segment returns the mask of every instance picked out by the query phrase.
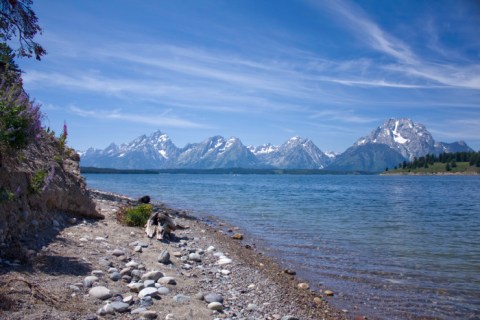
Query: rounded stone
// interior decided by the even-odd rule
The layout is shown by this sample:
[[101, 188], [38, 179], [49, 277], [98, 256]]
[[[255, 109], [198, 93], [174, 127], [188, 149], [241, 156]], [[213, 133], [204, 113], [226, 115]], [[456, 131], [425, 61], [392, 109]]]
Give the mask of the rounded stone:
[[128, 311], [129, 307], [129, 304], [127, 303], [122, 302], [118, 301], [117, 301], [110, 303], [110, 304], [116, 312], [122, 313]]
[[121, 279], [122, 275], [119, 272], [115, 272], [110, 275], [110, 279], [113, 281], [117, 281]]
[[143, 283], [145, 288], [150, 287], [155, 287], [155, 281], [153, 280], [145, 280]]
[[224, 258], [220, 258], [217, 263], [219, 265], [223, 265], [232, 263], [232, 260], [226, 257], [222, 257]]
[[159, 279], [158, 279], [157, 283], [165, 285], [169, 284], [170, 285], [176, 285], [176, 281], [175, 278], [166, 276]]
[[322, 299], [319, 297], [314, 297], [313, 302], [317, 305], [321, 305], [322, 303]]
[[89, 290], [89, 295], [101, 300], [105, 300], [111, 297], [112, 297], [112, 295], [111, 291], [107, 288], [103, 286], [96, 286], [98, 287], [94, 287]]
[[147, 311], [145, 311], [141, 313], [142, 317], [142, 318], [147, 319], [156, 319], [157, 317], [157, 313], [155, 311], [149, 310]]
[[300, 283], [297, 285], [298, 289], [304, 290], [308, 290], [310, 287], [308, 283]]
[[141, 299], [145, 297], [154, 297], [158, 295], [158, 292], [156, 288], [152, 287], [148, 287], [143, 289], [139, 292], [138, 297]]
[[84, 286], [88, 288], [92, 286], [94, 282], [98, 281], [98, 277], [94, 276], [89, 276], [85, 277], [83, 282]]
[[125, 252], [123, 250], [119, 249], [116, 249], [112, 251], [112, 255], [117, 256], [117, 257], [120, 256], [125, 255]]
[[201, 258], [199, 254], [195, 252], [194, 253], [190, 253], [188, 257], [189, 260], [197, 262], [201, 262]]
[[158, 258], [158, 262], [164, 264], [170, 264], [171, 262], [170, 257], [170, 253], [166, 250], [165, 250], [161, 252]]
[[243, 234], [238, 233], [236, 234], [235, 234], [231, 237], [234, 239], [239, 240], [243, 240], [244, 237]]
[[[145, 273], [145, 274], [142, 275], [142, 280], [152, 280], [156, 281], [162, 277], [164, 276], [163, 273], [157, 270], [156, 270]], [[133, 276], [133, 271], [132, 274]]]
[[324, 294], [327, 296], [334, 296], [334, 292], [330, 290], [324, 290]]
[[223, 302], [224, 300], [222, 295], [220, 294], [214, 293], [210, 293], [204, 296], [204, 300], [209, 303], [214, 302], [224, 303]]
[[213, 310], [220, 311], [224, 309], [224, 306], [219, 302], [212, 302], [208, 304], [208, 309]]
[[168, 295], [170, 293], [170, 289], [169, 289], [165, 287], [159, 287], [157, 290], [160, 295]]

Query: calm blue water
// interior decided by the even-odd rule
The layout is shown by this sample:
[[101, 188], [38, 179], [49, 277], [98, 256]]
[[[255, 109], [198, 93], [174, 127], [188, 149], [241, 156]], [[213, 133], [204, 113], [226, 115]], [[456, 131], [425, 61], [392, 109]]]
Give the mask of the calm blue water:
[[197, 215], [213, 215], [238, 226], [286, 266], [295, 269], [300, 277], [307, 279], [317, 289], [330, 289], [338, 294], [330, 302], [338, 307], [349, 309], [348, 315], [365, 314], [374, 319], [402, 319], [428, 317], [444, 319], [480, 319], [480, 177], [432, 176], [272, 175], [204, 175], [182, 174], [138, 175], [108, 175], [86, 174], [88, 187], [139, 197], [146, 194], [173, 207], [190, 210]]

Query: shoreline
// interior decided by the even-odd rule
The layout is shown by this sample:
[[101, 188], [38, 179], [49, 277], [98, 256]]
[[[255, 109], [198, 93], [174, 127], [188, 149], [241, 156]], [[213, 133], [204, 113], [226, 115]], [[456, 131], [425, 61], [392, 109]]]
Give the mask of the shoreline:
[[[273, 320], [314, 319], [329, 319], [364, 318], [353, 314], [347, 314], [330, 306], [326, 295], [306, 289], [303, 281], [285, 272], [278, 263], [243, 241], [234, 239], [219, 226], [212, 225], [184, 211], [170, 208], [161, 203], [153, 202], [156, 208], [168, 212], [181, 224], [190, 227], [185, 230], [174, 230], [175, 241], [162, 241], [147, 238], [143, 228], [125, 227], [116, 222], [115, 213], [122, 205], [135, 203], [133, 199], [104, 191], [89, 190], [100, 212], [105, 215], [105, 220], [81, 219], [66, 215], [56, 214], [50, 237], [46, 231], [32, 244], [40, 247], [30, 251], [26, 260], [0, 261], [0, 298], [7, 299], [8, 305], [1, 303], [0, 314], [3, 319], [34, 319], [47, 315], [51, 319], [149, 319], [269, 319]], [[150, 299], [149, 304], [127, 285], [135, 280], [133, 273], [144, 274], [152, 270], [156, 270], [175, 279], [173, 284], [165, 284], [163, 295]], [[205, 300], [210, 293], [222, 296], [221, 311], [213, 311]], [[104, 300], [95, 298], [91, 287], [106, 287], [112, 295]], [[159, 253], [169, 252], [170, 264], [159, 263]], [[112, 312], [110, 307], [123, 303], [126, 310]], [[221, 252], [230, 262], [221, 265], [218, 256]], [[123, 274], [121, 278], [113, 280], [114, 269]], [[36, 306], [33, 311], [28, 298], [35, 300]], [[94, 275], [93, 283], [89, 283], [86, 279]], [[144, 244], [143, 249], [132, 244]], [[192, 254], [196, 255], [195, 260], [190, 259]]]

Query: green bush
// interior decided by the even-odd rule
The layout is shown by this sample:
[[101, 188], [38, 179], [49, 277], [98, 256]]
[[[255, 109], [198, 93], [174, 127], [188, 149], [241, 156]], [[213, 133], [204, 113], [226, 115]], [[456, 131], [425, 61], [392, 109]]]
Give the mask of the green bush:
[[148, 204], [142, 204], [134, 207], [128, 208], [124, 211], [123, 220], [124, 223], [129, 226], [135, 226], [142, 227], [145, 225], [153, 211], [152, 205]]

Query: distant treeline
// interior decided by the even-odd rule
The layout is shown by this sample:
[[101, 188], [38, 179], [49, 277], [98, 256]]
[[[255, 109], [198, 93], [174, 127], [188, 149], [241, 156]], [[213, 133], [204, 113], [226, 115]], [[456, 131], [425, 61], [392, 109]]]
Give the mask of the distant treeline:
[[372, 174], [368, 172], [356, 171], [331, 171], [320, 169], [259, 169], [237, 168], [202, 169], [154, 169], [146, 170], [124, 169], [99, 168], [91, 167], [81, 167], [81, 173], [100, 174], [158, 174], [162, 173], [173, 174], [280, 174], [301, 175], [336, 174], [334, 175], [349, 174]]
[[435, 163], [442, 163], [446, 164], [447, 169], [455, 167], [457, 162], [468, 162], [472, 166], [480, 167], [480, 152], [458, 152], [454, 153], [444, 153], [436, 155], [429, 154], [425, 156], [417, 158], [410, 162], [405, 161], [399, 164], [395, 169], [408, 169], [427, 168]]

